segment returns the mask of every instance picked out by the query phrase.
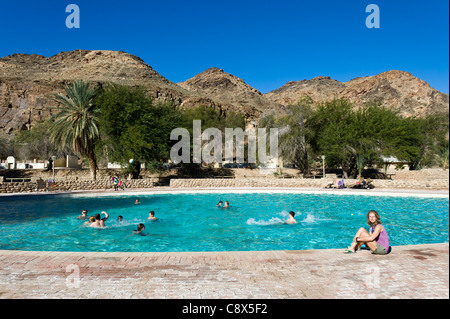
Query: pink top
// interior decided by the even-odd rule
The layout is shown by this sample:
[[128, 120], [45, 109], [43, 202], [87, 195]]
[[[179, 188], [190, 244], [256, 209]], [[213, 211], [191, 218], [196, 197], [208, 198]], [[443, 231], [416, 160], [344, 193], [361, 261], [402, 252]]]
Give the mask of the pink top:
[[[389, 246], [389, 238], [387, 232], [383, 226], [383, 229], [379, 234], [377, 238], [375, 239], [377, 243], [384, 247], [386, 252], [388, 252]], [[373, 235], [374, 231], [374, 230], [371, 226], [370, 229], [372, 232]], [[380, 225], [381, 227], [381, 224], [377, 224], [375, 227], [375, 228]]]

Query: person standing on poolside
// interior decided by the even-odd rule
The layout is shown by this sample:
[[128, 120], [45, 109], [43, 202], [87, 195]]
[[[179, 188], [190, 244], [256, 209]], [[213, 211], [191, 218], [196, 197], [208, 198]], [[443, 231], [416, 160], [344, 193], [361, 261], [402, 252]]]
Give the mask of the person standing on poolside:
[[112, 183], [113, 181], [114, 190], [116, 191], [118, 190], [118, 186], [119, 180], [117, 176], [115, 174], [111, 179]]
[[92, 227], [106, 227], [105, 224], [106, 221], [109, 217], [108, 213], [104, 211], [100, 214], [104, 214], [106, 216], [103, 218], [101, 218], [101, 215], [97, 213], [94, 217], [95, 217], [95, 221], [89, 226]]
[[284, 223], [289, 224], [296, 224], [297, 222], [294, 217], [295, 216], [295, 212], [291, 211], [289, 213], [289, 217], [287, 221]]
[[389, 253], [391, 249], [389, 242], [389, 238], [386, 230], [382, 224], [379, 214], [374, 210], [370, 210], [367, 215], [367, 222], [370, 228], [368, 233], [366, 229], [362, 228], [359, 229], [353, 239], [352, 243], [346, 252], [350, 253], [355, 252], [360, 249], [361, 245], [364, 244], [371, 250], [373, 254], [385, 255]]

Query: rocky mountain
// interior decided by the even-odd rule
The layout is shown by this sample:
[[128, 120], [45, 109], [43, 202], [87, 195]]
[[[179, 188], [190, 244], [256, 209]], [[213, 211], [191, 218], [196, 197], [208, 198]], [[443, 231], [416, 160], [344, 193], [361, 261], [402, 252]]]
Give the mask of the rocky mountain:
[[30, 126], [34, 122], [48, 118], [51, 114], [50, 107], [56, 105], [51, 99], [52, 94], [62, 92], [65, 84], [77, 79], [81, 79], [95, 83], [103, 83], [110, 82], [128, 85], [141, 85], [146, 87], [155, 98], [175, 101], [181, 103], [183, 99], [191, 95], [191, 93], [163, 77], [138, 57], [124, 52], [116, 51], [99, 51], [76, 50], [69, 52], [63, 52], [48, 58], [40, 55], [15, 54], [7, 57], [0, 58], [0, 131], [11, 132], [15, 133]]
[[295, 104], [301, 96], [308, 95], [316, 102], [342, 97], [350, 99], [357, 106], [369, 101], [378, 101], [389, 107], [398, 109], [403, 116], [423, 117], [429, 114], [448, 114], [449, 110], [449, 95], [440, 92], [434, 89], [426, 82], [421, 80], [410, 73], [401, 71], [394, 70], [381, 73], [375, 76], [359, 77], [346, 82], [340, 82], [329, 77], [320, 76], [310, 80], [292, 81], [280, 88], [265, 94], [266, 97], [283, 105]]
[[240, 112], [247, 118], [256, 118], [268, 111], [283, 112], [284, 108], [281, 104], [266, 98], [262, 93], [247, 84], [241, 79], [231, 74], [225, 72], [221, 69], [213, 67], [183, 82], [177, 84], [189, 91], [210, 99], [216, 103], [221, 104], [229, 109]]
[[183, 107], [193, 107], [201, 105], [217, 108], [225, 115], [230, 110], [241, 113], [249, 120], [255, 120], [262, 114], [268, 112], [283, 113], [286, 105], [297, 102], [302, 95], [309, 95], [317, 102], [331, 99], [335, 97], [345, 97], [350, 99], [357, 105], [372, 100], [377, 100], [390, 107], [399, 108], [403, 115], [420, 117], [431, 113], [448, 114], [449, 96], [432, 88], [425, 82], [406, 72], [398, 71], [389, 71], [373, 76], [356, 78], [347, 82], [340, 82], [327, 77], [317, 77], [311, 80], [293, 81], [274, 91], [264, 94], [246, 84], [244, 80], [217, 68], [211, 68], [183, 82], [176, 84], [162, 76], [138, 57], [121, 51], [83, 50], [76, 50], [69, 52], [62, 52], [50, 57], [45, 57], [40, 55], [14, 54], [0, 59], [0, 131], [14, 134], [31, 126], [35, 123], [51, 116], [51, 107], [56, 105], [51, 98], [53, 93], [63, 93], [64, 85], [76, 79], [100, 83], [112, 82], [127, 85], [140, 85], [146, 87], [151, 95], [158, 99], [173, 101]]

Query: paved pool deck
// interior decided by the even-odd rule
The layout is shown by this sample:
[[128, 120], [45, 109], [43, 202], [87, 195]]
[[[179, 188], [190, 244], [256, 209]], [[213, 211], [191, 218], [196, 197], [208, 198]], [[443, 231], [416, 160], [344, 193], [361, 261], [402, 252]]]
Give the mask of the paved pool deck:
[[43, 299], [65, 298], [100, 299], [127, 299], [131, 298], [170, 299], [345, 299], [353, 298], [362, 299], [449, 299], [449, 243], [393, 247], [392, 254], [383, 256], [373, 255], [368, 251], [362, 250], [352, 254], [345, 254], [342, 249], [291, 251], [204, 252], [138, 253], [44, 252], [0, 251], [0, 299], [30, 298]]
[[[449, 299], [449, 243], [431, 244], [393, 247], [391, 254], [383, 256], [373, 255], [367, 249], [351, 254], [345, 254], [343, 249], [291, 251], [198, 252], [156, 252], [134, 253], [14, 251], [0, 250], [0, 299], [22, 299], [26, 298], [45, 299], [67, 298], [84, 299], [128, 299], [132, 298], [159, 299], [337, 299]], [[448, 196], [448, 192], [434, 192], [403, 190], [395, 190], [396, 194], [432, 196]], [[173, 191], [167, 187], [147, 190], [131, 191], [135, 193]], [[370, 194], [377, 195], [387, 190], [381, 190]]]

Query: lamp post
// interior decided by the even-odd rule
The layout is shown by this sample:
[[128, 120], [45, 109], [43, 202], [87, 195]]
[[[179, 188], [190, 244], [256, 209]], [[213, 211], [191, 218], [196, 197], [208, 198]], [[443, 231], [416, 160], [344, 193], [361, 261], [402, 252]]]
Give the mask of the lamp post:
[[325, 157], [323, 154], [321, 157], [323, 161], [323, 178], [327, 177], [324, 175], [326, 175], [325, 172]]
[[55, 181], [55, 164], [56, 156], [53, 156], [51, 157], [53, 161], [52, 165], [53, 163], [52, 167], [53, 173], [53, 181]]

